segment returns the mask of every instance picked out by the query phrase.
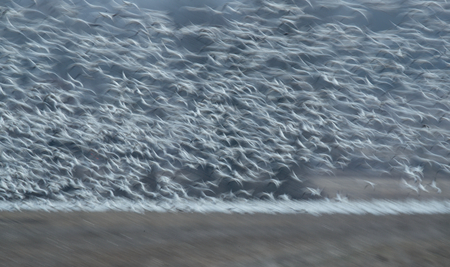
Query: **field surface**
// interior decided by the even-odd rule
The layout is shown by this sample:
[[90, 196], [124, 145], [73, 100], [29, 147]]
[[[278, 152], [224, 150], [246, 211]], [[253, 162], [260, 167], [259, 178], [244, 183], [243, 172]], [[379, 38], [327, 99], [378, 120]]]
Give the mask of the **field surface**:
[[289, 215], [245, 214], [151, 213], [142, 214], [121, 212], [92, 213], [78, 212], [66, 213], [14, 212], [1, 212], [0, 217], [0, 261], [3, 266], [103, 266], [446, 266], [450, 260], [450, 215], [399, 215], [395, 216], [351, 215], [334, 215], [314, 216], [305, 214]]

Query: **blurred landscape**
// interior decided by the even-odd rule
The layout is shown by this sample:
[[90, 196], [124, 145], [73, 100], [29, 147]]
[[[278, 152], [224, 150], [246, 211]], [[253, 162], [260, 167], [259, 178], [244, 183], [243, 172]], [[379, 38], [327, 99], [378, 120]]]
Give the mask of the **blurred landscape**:
[[0, 6], [0, 266], [395, 266], [448, 266], [450, 251], [450, 178], [449, 56], [450, 28], [450, 4], [445, 1], [388, 1], [256, 0], [252, 1], [196, 0], [5, 0]]

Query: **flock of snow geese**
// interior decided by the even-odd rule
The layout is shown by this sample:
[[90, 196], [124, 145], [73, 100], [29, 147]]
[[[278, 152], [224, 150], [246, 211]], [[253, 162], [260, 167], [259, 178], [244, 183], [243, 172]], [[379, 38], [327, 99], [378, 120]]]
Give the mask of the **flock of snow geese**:
[[[135, 200], [192, 198], [235, 199], [293, 199], [321, 197], [322, 191], [314, 185], [314, 175], [329, 175], [332, 180], [335, 173], [358, 172], [364, 177], [379, 176], [402, 179], [402, 184], [416, 192], [441, 192], [438, 183], [450, 175], [450, 19], [450, 2], [425, 0], [383, 1], [260, 0], [250, 1], [185, 1], [184, 6], [156, 4], [151, 1], [87, 0], [8, 0], [0, 9], [0, 200], [42, 199], [63, 201], [71, 199], [87, 201], [120, 198]], [[366, 186], [377, 187], [368, 180]]]

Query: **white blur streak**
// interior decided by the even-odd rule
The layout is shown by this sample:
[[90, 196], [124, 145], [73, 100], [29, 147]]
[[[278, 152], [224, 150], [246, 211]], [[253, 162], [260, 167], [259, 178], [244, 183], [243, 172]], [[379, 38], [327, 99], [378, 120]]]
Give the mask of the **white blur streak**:
[[377, 215], [420, 214], [446, 214], [450, 213], [450, 200], [432, 200], [422, 201], [413, 199], [409, 199], [401, 201], [384, 199], [380, 200], [363, 201], [331, 202], [326, 200], [312, 201], [278, 200], [273, 201], [253, 200], [238, 200], [234, 201], [210, 200], [186, 200], [180, 199], [176, 201], [133, 201], [122, 199], [111, 200], [98, 202], [70, 201], [66, 202], [46, 201], [0, 202], [0, 211], [37, 211], [56, 212], [60, 211], [67, 212], [83, 211], [88, 212], [120, 211], [141, 213], [150, 212], [164, 213], [169, 212], [212, 213], [226, 213], [249, 214], [261, 213], [264, 214], [310, 214], [316, 216], [328, 214], [347, 214], [362, 215], [366, 214]]

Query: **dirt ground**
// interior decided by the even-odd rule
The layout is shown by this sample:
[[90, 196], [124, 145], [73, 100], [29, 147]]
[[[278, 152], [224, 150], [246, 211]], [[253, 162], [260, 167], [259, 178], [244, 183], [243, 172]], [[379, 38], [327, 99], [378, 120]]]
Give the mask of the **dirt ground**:
[[0, 266], [190, 266], [450, 266], [450, 215], [400, 215], [394, 216], [354, 215], [326, 215], [317, 217], [305, 214], [289, 215], [245, 214], [151, 213], [144, 214], [121, 212], [89, 213], [85, 212], [56, 213], [34, 212], [0, 212]]

